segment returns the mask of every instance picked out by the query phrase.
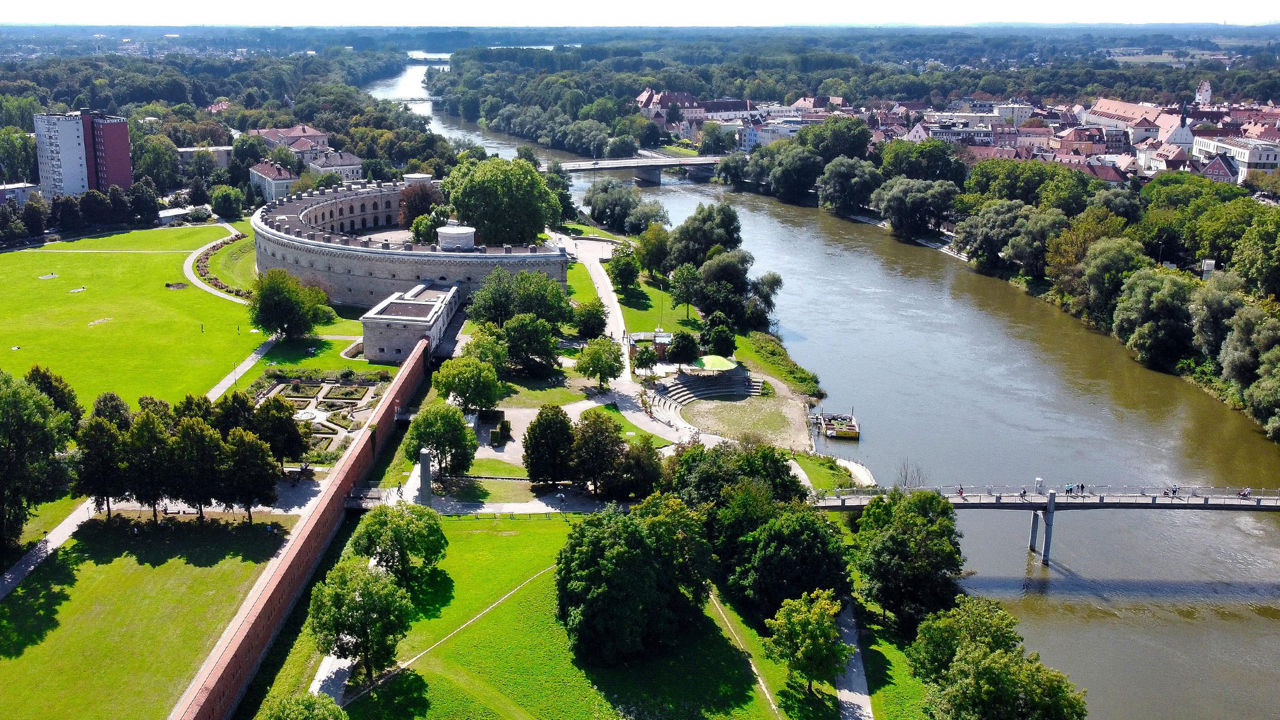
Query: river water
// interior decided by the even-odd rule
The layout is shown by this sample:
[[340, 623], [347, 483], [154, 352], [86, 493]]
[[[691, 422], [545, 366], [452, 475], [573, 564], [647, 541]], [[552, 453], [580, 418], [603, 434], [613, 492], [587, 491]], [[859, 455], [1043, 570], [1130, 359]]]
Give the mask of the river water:
[[[997, 279], [980, 276], [950, 256], [896, 240], [878, 228], [842, 220], [816, 209], [784, 205], [766, 197], [664, 178], [663, 185], [642, 191], [663, 203], [677, 225], [701, 203], [731, 201], [742, 219], [744, 247], [756, 257], [756, 272], [778, 271], [785, 280], [775, 310], [780, 333], [795, 360], [821, 375], [828, 410], [854, 409], [864, 429], [861, 442], [832, 441], [821, 449], [866, 463], [883, 485], [893, 483], [904, 461], [913, 464], [935, 485], [1030, 485], [1040, 476], [1049, 485], [1202, 485], [1280, 487], [1280, 447], [1262, 438], [1256, 425], [1186, 382], [1139, 367], [1115, 340], [1090, 331], [1068, 315]], [[1030, 516], [1024, 512], [961, 511], [968, 589], [998, 598], [1018, 617], [1029, 647], [1086, 689], [1092, 718], [1278, 718], [1280, 695], [1280, 516], [1233, 513], [1138, 511], [1093, 511], [1056, 514], [1052, 564], [1046, 569], [1026, 550]], [[521, 141], [446, 118], [432, 118], [432, 128], [510, 158]], [[402, 76], [369, 87], [376, 96], [402, 98], [420, 96], [424, 66], [412, 66]], [[596, 173], [574, 177], [574, 193], [579, 199]], [[414, 107], [429, 114], [429, 101]]]

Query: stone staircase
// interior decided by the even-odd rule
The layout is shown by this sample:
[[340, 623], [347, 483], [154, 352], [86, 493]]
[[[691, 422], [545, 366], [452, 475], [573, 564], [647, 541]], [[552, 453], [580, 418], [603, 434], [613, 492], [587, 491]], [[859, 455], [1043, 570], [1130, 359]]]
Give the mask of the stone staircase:
[[668, 402], [676, 409], [695, 400], [728, 396], [757, 396], [761, 394], [763, 385], [762, 380], [741, 369], [710, 376], [692, 375], [682, 373], [657, 383], [655, 402]]

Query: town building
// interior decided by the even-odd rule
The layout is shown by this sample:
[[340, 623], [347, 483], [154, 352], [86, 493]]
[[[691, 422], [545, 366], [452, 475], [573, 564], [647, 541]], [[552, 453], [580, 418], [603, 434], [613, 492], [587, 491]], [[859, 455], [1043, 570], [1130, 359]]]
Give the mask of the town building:
[[655, 92], [650, 88], [646, 88], [636, 99], [637, 106], [643, 115], [653, 120], [660, 114], [667, 122], [672, 122], [669, 111], [673, 106], [679, 109], [682, 121], [697, 122], [705, 118], [705, 112], [697, 100], [690, 92]]
[[307, 166], [314, 174], [321, 175], [331, 172], [338, 174], [345, 181], [353, 181], [361, 179], [361, 158], [351, 153], [343, 151], [325, 151], [308, 162]]
[[268, 151], [280, 146], [287, 147], [299, 158], [304, 162], [308, 162], [329, 149], [328, 135], [319, 129], [303, 124], [287, 128], [252, 129], [247, 131], [248, 135], [261, 137], [266, 144]]
[[32, 193], [37, 191], [38, 187], [34, 184], [30, 183], [14, 183], [10, 184], [0, 184], [0, 205], [11, 200], [20, 206], [24, 205], [27, 201]]
[[1163, 112], [1162, 108], [1154, 105], [1133, 103], [1104, 98], [1099, 98], [1093, 106], [1080, 114], [1080, 121], [1085, 124], [1116, 128], [1127, 130], [1144, 117], [1152, 123]]
[[1055, 134], [1049, 139], [1048, 147], [1062, 154], [1070, 154], [1086, 156], [1107, 152], [1106, 136], [1102, 127], [1094, 126], [1081, 126], [1064, 130]]
[[1217, 182], [1236, 183], [1239, 176], [1239, 172], [1230, 156], [1220, 153], [1199, 168], [1199, 174]]
[[1236, 182], [1241, 184], [1250, 172], [1270, 172], [1280, 168], [1280, 144], [1252, 138], [1237, 137], [1214, 138], [1210, 137], [1196, 137], [1191, 151], [1195, 158], [1205, 163], [1218, 155], [1230, 156], [1237, 170]]
[[1156, 117], [1155, 122], [1160, 129], [1156, 137], [1162, 144], [1176, 145], [1186, 150], [1190, 150], [1194, 141], [1194, 136], [1185, 115], [1179, 115], [1164, 113]]
[[759, 113], [758, 109], [748, 100], [730, 99], [705, 100], [699, 103], [704, 113], [704, 119], [719, 122], [727, 122], [746, 118]]
[[123, 118], [85, 110], [63, 114], [35, 114], [34, 120], [41, 193], [50, 200], [57, 195], [79, 195], [91, 189], [106, 193], [113, 184], [127, 189], [133, 182], [127, 121]]
[[250, 183], [266, 202], [272, 202], [286, 195], [293, 183], [300, 179], [292, 171], [270, 161], [262, 161], [250, 169], [249, 174]]
[[364, 357], [372, 363], [398, 363], [405, 359], [421, 339], [428, 339], [428, 353], [435, 350], [461, 302], [461, 294], [457, 284], [446, 287], [425, 283], [414, 285], [409, 291], [393, 293], [362, 316]]
[[1208, 80], [1204, 80], [1199, 85], [1196, 91], [1195, 98], [1196, 105], [1207, 105], [1211, 104], [1212, 98], [1212, 91], [1211, 84]]
[[831, 107], [840, 108], [845, 106], [845, 102], [843, 98], [839, 96], [833, 96], [818, 95], [799, 98], [790, 106], [800, 112], [817, 110], [821, 110]]
[[233, 156], [233, 146], [202, 146], [198, 147], [178, 147], [179, 161], [181, 168], [185, 171], [197, 151], [205, 150], [213, 154], [215, 167], [224, 169], [228, 168], [229, 163]]

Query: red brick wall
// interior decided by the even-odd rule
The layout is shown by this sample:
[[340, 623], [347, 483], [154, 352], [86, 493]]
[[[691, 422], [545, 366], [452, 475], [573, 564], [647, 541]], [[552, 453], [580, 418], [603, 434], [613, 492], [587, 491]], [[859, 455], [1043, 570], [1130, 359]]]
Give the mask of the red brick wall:
[[426, 340], [417, 345], [403, 364], [371, 417], [370, 426], [376, 426], [375, 431], [362, 433], [329, 473], [329, 481], [314, 513], [294, 528], [290, 542], [281, 556], [271, 562], [246, 599], [201, 669], [169, 716], [171, 720], [223, 720], [233, 712], [281, 625], [291, 610], [335, 534], [345, 514], [345, 498], [355, 483], [367, 476], [379, 453], [386, 449], [392, 435], [396, 412], [407, 404], [426, 379]]

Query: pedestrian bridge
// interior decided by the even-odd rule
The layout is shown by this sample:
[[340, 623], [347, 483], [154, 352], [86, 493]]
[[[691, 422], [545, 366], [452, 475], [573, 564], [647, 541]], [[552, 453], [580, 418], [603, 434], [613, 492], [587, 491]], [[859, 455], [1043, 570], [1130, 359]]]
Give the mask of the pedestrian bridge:
[[691, 176], [709, 178], [715, 166], [724, 156], [670, 157], [649, 156], [641, 157], [560, 163], [566, 173], [615, 170], [634, 170], [636, 182], [659, 185], [661, 181], [661, 171], [666, 168], [682, 167], [689, 169]]
[[[949, 501], [956, 510], [1019, 510], [1033, 512], [1029, 548], [1035, 552], [1040, 522], [1044, 523], [1043, 563], [1049, 563], [1054, 516], [1058, 511], [1079, 510], [1174, 510], [1260, 512], [1280, 512], [1280, 491], [1271, 490], [1255, 492], [1232, 488], [1200, 487], [1180, 487], [1176, 488], [1093, 486], [1069, 494], [1041, 488], [981, 486], [966, 489], [960, 486], [929, 488]], [[821, 509], [833, 511], [854, 511], [866, 507], [874, 497], [885, 494], [886, 490], [876, 488], [837, 490], [813, 501]]]

